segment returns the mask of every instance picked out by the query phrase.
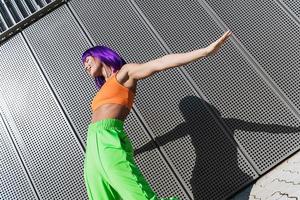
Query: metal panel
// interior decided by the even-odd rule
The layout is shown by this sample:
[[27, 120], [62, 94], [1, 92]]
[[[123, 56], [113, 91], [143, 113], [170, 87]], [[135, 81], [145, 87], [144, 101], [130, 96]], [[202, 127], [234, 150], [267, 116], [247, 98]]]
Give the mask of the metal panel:
[[15, 0], [15, 2], [21, 12], [22, 16], [25, 18], [29, 16], [30, 15], [31, 15], [30, 11], [24, 0]]
[[33, 189], [32, 189], [30, 181], [23, 167], [17, 152], [11, 139], [9, 127], [6, 123], [5, 125], [4, 117], [2, 112], [2, 108], [0, 107], [1, 110], [0, 115], [0, 163], [1, 167], [0, 168], [1, 179], [0, 184], [1, 191], [0, 192], [0, 199], [38, 199], [35, 194]]
[[[299, 121], [290, 110], [275, 93], [273, 88], [269, 86], [256, 70], [254, 64], [250, 61], [245, 53], [242, 49], [236, 48], [230, 40], [216, 56], [204, 59], [185, 67], [189, 74], [209, 101], [213, 110], [215, 110], [216, 115], [220, 117], [222, 122], [236, 140], [240, 147], [249, 158], [252, 163], [262, 173], [269, 169], [297, 150], [299, 146], [299, 131], [293, 127], [299, 127]], [[170, 6], [165, 1], [158, 4], [144, 3], [137, 3], [143, 12], [173, 52], [180, 49], [194, 49], [206, 46], [221, 36], [224, 31], [219, 28], [214, 18], [203, 8], [199, 2], [181, 2], [177, 1]], [[223, 16], [231, 19], [235, 10], [231, 10], [228, 14]], [[167, 17], [157, 17], [160, 13]], [[239, 16], [237, 16], [234, 25], [238, 20]], [[154, 15], [152, 10], [156, 10]], [[179, 21], [182, 23], [174, 23]], [[231, 30], [235, 33], [235, 29]]]
[[0, 3], [0, 42], [6, 40], [10, 37], [17, 33], [39, 19], [44, 15], [60, 5], [66, 1], [64, 0], [56, 0], [52, 2], [43, 0], [38, 0], [34, 1], [28, 0], [1, 0]]
[[41, 66], [42, 70], [58, 99], [61, 105], [78, 136], [82, 144], [86, 144], [86, 139], [87, 125], [90, 121], [91, 110], [90, 105], [93, 96], [96, 92], [96, 88], [93, 80], [85, 71], [81, 61], [81, 55], [83, 51], [90, 47], [89, 43], [69, 11], [65, 5], [63, 5], [23, 31], [27, 39], [32, 50]]
[[[249, 79], [256, 85], [252, 85], [248, 84], [247, 92], [253, 91], [258, 97], [251, 94], [246, 98], [248, 102], [254, 102], [250, 97], [256, 98], [256, 108], [247, 107], [251, 109], [250, 119], [258, 123], [265, 124], [264, 126], [257, 124], [252, 130], [261, 130], [266, 133], [240, 133], [235, 137], [247, 150], [261, 171], [264, 172], [289, 156], [300, 148], [300, 131], [293, 127], [299, 127], [299, 122], [300, 96], [299, 89], [300, 81], [299, 77], [300, 51], [300, 42], [299, 38], [300, 32], [299, 25], [292, 21], [274, 1], [241, 1], [237, 2], [225, 1], [212, 1], [208, 0], [207, 2], [220, 18], [235, 34], [246, 50], [249, 56], [253, 56], [254, 66], [267, 81], [274, 92], [273, 92], [259, 89], [263, 84], [259, 83], [252, 78]], [[241, 73], [238, 77], [244, 79], [249, 77], [248, 72], [242, 72], [240, 67], [238, 68]], [[279, 102], [279, 98], [284, 102], [286, 106]], [[237, 126], [239, 123], [232, 123], [232, 126]], [[272, 97], [274, 93], [279, 97]]]
[[[195, 92], [183, 74], [177, 69], [170, 69], [139, 81], [135, 103], [138, 112], [151, 136], [158, 137], [154, 140], [159, 143], [161, 151], [179, 179], [192, 198], [197, 199], [223, 199], [230, 195], [253, 180], [258, 176], [236, 145], [224, 132], [208, 110], [209, 105]], [[73, 0], [69, 3], [78, 16], [81, 22], [96, 43], [100, 44], [104, 43], [113, 48], [117, 49], [125, 57], [127, 62], [141, 62], [161, 56], [165, 53], [163, 49], [168, 47], [161, 45], [153, 34], [139, 17], [130, 3], [118, 2], [105, 2], [93, 1], [85, 2]], [[172, 28], [170, 24], [175, 25], [176, 21], [170, 22], [170, 18], [162, 17], [167, 16], [164, 10], [175, 10], [173, 16], [181, 16], [183, 8], [178, 9], [176, 3], [185, 7], [186, 1], [174, 1], [170, 7], [169, 2], [147, 2], [141, 2], [148, 10], [144, 10], [151, 21], [155, 21], [160, 27], [155, 30], [168, 29], [165, 34], [173, 34], [173, 37], [165, 38], [164, 42], [168, 43], [172, 42], [181, 47], [179, 43], [190, 45], [189, 40], [181, 41], [177, 37], [186, 37], [183, 35], [176, 35], [179, 27]], [[189, 20], [195, 18], [187, 7], [186, 16], [192, 15]], [[141, 150], [146, 151], [153, 148], [142, 145]], [[202, 69], [198, 66], [196, 75], [202, 73]], [[172, 187], [169, 183], [165, 183], [165, 187]], [[166, 20], [164, 24], [160, 24], [164, 19]], [[154, 3], [157, 8], [152, 8]]]
[[8, 9], [11, 14], [11, 15], [16, 23], [20, 21], [21, 19], [21, 15], [19, 14], [21, 14], [17, 8], [17, 7], [14, 2], [15, 1], [5, 1], [5, 3]]
[[13, 26], [15, 23], [13, 19], [12, 15], [9, 11], [9, 10], [6, 4], [1, 1], [0, 2], [0, 15], [2, 15], [2, 17], [5, 21], [6, 25], [9, 27]]
[[0, 51], [1, 56], [0, 59], [0, 84], [1, 92], [18, 130], [19, 134], [13, 136], [14, 143], [21, 149], [20, 153], [24, 159], [23, 162], [28, 170], [28, 173], [36, 187], [40, 199], [72, 199], [75, 197], [79, 199], [87, 198], [83, 178], [83, 152], [71, 128], [48, 86], [37, 64], [32, 56], [21, 35], [17, 34], [1, 46]]
[[284, 0], [277, 0], [284, 3], [293, 11], [291, 12], [294, 12], [297, 16], [299, 19], [300, 17], [300, 1], [296, 1]]
[[5, 20], [2, 16], [1, 14], [0, 16], [0, 30], [1, 32], [5, 31], [8, 27], [6, 23], [5, 24]]
[[[31, 179], [40, 198], [70, 199], [75, 196], [81, 199], [87, 197], [83, 183], [83, 156], [80, 151], [85, 141], [91, 99], [95, 93], [94, 84], [83, 71], [80, 61], [81, 53], [89, 46], [84, 35], [92, 38], [94, 44], [104, 43], [122, 53], [128, 62], [143, 62], [173, 52], [183, 52], [206, 46], [217, 39], [225, 30], [227, 24], [235, 35], [221, 50], [217, 55], [183, 67], [162, 72], [146, 80], [139, 81], [134, 107], [126, 121], [126, 130], [136, 150], [135, 160], [145, 176], [159, 196], [179, 196], [184, 199], [225, 199], [258, 177], [254, 167], [261, 175], [299, 149], [299, 111], [299, 39], [299, 5], [295, 2], [280, 0], [287, 6], [282, 8], [274, 1], [245, 1], [241, 2], [219, 1], [135, 1], [131, 0], [118, 2], [73, 0], [67, 3], [78, 19], [74, 20], [66, 6], [61, 7], [29, 27], [23, 32], [30, 50], [20, 34], [9, 40], [0, 47], [0, 87], [18, 132], [1, 134], [2, 144], [10, 144], [3, 147], [3, 152], [10, 151], [1, 156], [12, 155], [19, 148], [21, 161], [17, 156], [3, 158], [5, 168], [0, 169], [6, 179], [11, 177], [4, 171], [14, 163], [19, 182], [11, 183], [4, 193], [0, 192], [0, 198], [21, 198], [32, 199], [34, 195], [33, 186], [27, 181]], [[33, 11], [43, 7], [49, 0], [30, 1], [24, 0], [17, 0], [7, 7], [1, 3], [4, 14], [0, 15], [0, 30], [5, 32], [5, 37], [14, 31], [5, 31], [8, 27], [5, 21], [13, 16], [27, 11], [23, 9], [7, 12], [21, 3], [30, 4]], [[35, 18], [40, 18], [47, 9], [44, 8], [35, 13]], [[50, 6], [47, 12], [60, 5], [63, 1], [57, 1]], [[11, 189], [22, 185], [22, 190], [10, 193]], [[284, 12], [288, 6], [292, 11]], [[26, 27], [20, 24], [14, 28]], [[73, 82], [68, 80], [81, 80], [81, 82]], [[289, 18], [290, 13], [296, 20]], [[76, 22], [80, 22], [81, 29]], [[15, 149], [11, 145], [16, 144]]]
[[[83, 51], [89, 47], [87, 40], [77, 25], [66, 6], [64, 5], [37, 22], [24, 31], [29, 44], [41, 65], [43, 71], [61, 104], [72, 125], [78, 134], [82, 143], [86, 144], [87, 125], [90, 121], [91, 110], [90, 105], [91, 100], [97, 91], [93, 80], [85, 72], [80, 59]], [[178, 185], [179, 185], [159, 156], [158, 149], [153, 150], [153, 151], [138, 155], [135, 158], [141, 169], [155, 190], [161, 196], [168, 196], [176, 194], [186, 198], [185, 195]], [[144, 135], [143, 136], [141, 127], [137, 123], [137, 119], [128, 116], [131, 122], [128, 133], [133, 141], [138, 140], [142, 145], [142, 141], [147, 142], [151, 140]], [[172, 183], [172, 189], [167, 189], [164, 187], [157, 187], [164, 185], [165, 182]], [[134, 144], [135, 148], [138, 145]]]
[[229, 1], [213, 1], [207, 0], [208, 4], [212, 7], [221, 19], [227, 24], [230, 29], [234, 31], [237, 36], [242, 43], [261, 66], [275, 82], [278, 86], [300, 111], [300, 99], [299, 86], [300, 82], [299, 75], [300, 53], [300, 42], [299, 38], [300, 32], [299, 25], [290, 19], [288, 15], [276, 4], [274, 0], [262, 1], [241, 1], [237, 2]]

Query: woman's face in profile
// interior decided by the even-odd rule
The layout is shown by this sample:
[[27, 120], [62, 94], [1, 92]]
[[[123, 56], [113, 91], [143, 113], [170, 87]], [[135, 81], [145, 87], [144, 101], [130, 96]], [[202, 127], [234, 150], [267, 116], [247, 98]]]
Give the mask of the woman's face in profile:
[[101, 71], [101, 67], [102, 65], [100, 61], [92, 56], [87, 56], [85, 60], [84, 65], [85, 70], [90, 76], [94, 77], [98, 76], [102, 76]]

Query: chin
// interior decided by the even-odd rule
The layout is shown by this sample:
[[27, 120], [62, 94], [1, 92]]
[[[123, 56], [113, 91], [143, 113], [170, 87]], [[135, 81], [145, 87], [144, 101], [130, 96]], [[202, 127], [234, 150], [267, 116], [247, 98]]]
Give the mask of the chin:
[[93, 78], [95, 78], [94, 74], [91, 73], [90, 76]]
[[91, 73], [91, 75], [90, 73], [91, 77], [95, 78], [101, 75], [97, 75], [96, 73]]
[[95, 71], [91, 71], [90, 74], [92, 77], [98, 76], [97, 75]]

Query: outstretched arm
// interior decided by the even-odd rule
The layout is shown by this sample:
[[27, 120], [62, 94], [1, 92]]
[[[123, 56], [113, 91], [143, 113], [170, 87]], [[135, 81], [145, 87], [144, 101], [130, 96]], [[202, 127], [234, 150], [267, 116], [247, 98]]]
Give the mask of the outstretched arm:
[[184, 53], [180, 53], [164, 55], [164, 56], [157, 59], [152, 60], [145, 63], [131, 63], [127, 64], [128, 76], [132, 79], [138, 80], [143, 79], [150, 76], [156, 72], [166, 70], [170, 68], [177, 67], [188, 64], [189, 63], [197, 60], [203, 57], [209, 56], [214, 54], [218, 51], [222, 44], [224, 44], [231, 34], [231, 32], [227, 31], [217, 40], [208, 46], [204, 48], [199, 49]]

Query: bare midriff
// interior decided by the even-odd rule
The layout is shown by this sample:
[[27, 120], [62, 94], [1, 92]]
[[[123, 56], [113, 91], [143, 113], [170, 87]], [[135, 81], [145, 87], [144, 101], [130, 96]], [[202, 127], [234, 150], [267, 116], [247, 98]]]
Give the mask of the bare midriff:
[[[130, 112], [130, 110], [127, 106], [119, 104], [113, 103], [107, 103], [100, 106], [93, 112], [91, 120], [91, 123], [94, 123], [100, 120], [109, 118], [113, 118], [118, 119], [124, 121]], [[134, 83], [130, 83], [134, 85], [118, 83], [124, 87], [128, 88], [133, 95], [134, 97], [136, 93], [136, 82]]]
[[108, 103], [110, 104], [104, 104], [98, 107], [92, 115], [91, 123], [95, 123], [97, 121], [108, 118], [113, 118], [118, 119], [124, 121], [130, 112], [129, 108], [124, 105], [117, 104], [113, 103]]

